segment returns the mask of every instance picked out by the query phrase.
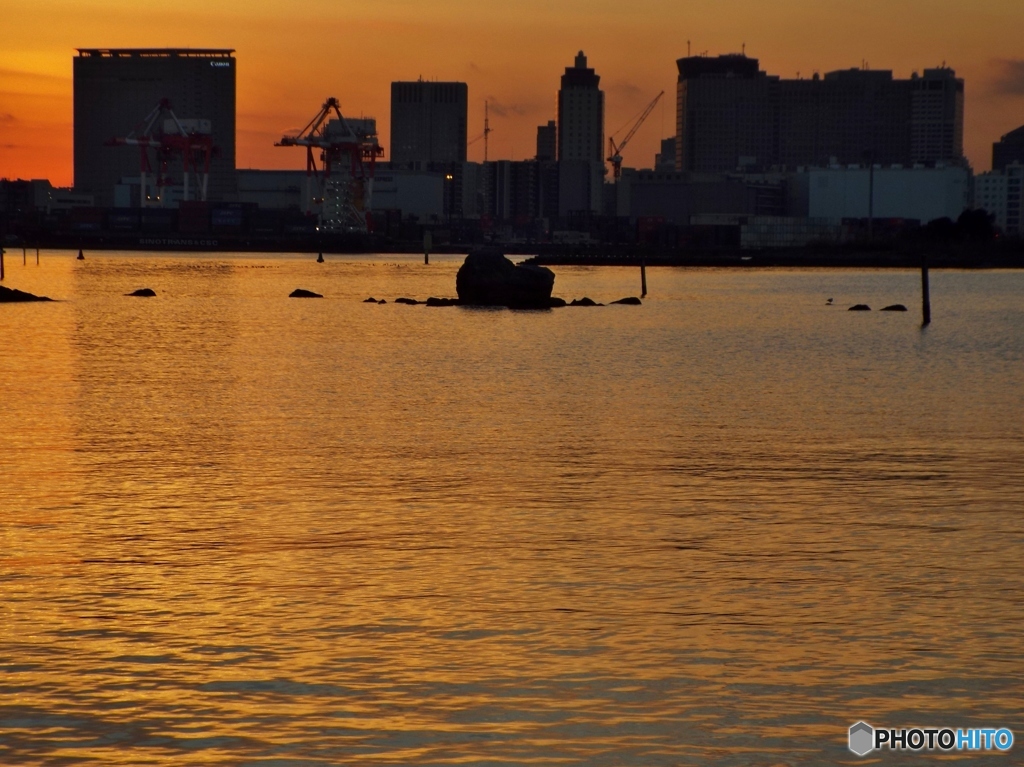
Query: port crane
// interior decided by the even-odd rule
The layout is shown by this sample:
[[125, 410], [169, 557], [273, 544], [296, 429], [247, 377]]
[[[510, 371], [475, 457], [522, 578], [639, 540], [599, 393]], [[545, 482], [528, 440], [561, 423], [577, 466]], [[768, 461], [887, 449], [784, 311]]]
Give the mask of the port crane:
[[[373, 179], [376, 159], [385, 153], [377, 140], [375, 120], [367, 118], [343, 118], [338, 100], [330, 96], [317, 113], [296, 135], [285, 135], [274, 145], [284, 147], [301, 146], [306, 148], [307, 200], [307, 213], [312, 214], [314, 203], [321, 206], [321, 223], [329, 231], [368, 231], [366, 211], [371, 205]], [[320, 167], [316, 166], [319, 153]], [[316, 183], [316, 195], [313, 187]]]
[[[619, 144], [615, 144], [614, 136], [609, 137], [609, 149], [610, 153], [607, 161], [611, 163], [613, 167], [613, 177], [616, 181], [621, 177], [622, 152], [628, 143], [653, 110], [656, 105], [665, 91], [661, 91], [644, 109], [634, 123], [626, 135]], [[622, 130], [621, 128], [615, 135]]]
[[[137, 146], [140, 151], [140, 207], [146, 207], [148, 202], [161, 206], [165, 200], [165, 189], [170, 183], [168, 172], [175, 156], [180, 154], [183, 167], [183, 198], [188, 202], [190, 195], [190, 173], [195, 176], [199, 201], [206, 201], [210, 162], [217, 149], [212, 144], [211, 121], [203, 119], [179, 119], [172, 109], [170, 101], [165, 98], [160, 100], [147, 116], [124, 137], [115, 137], [104, 143], [109, 146]], [[154, 179], [155, 196], [147, 195], [147, 176], [154, 172], [150, 157], [151, 150], [155, 156], [157, 168]]]

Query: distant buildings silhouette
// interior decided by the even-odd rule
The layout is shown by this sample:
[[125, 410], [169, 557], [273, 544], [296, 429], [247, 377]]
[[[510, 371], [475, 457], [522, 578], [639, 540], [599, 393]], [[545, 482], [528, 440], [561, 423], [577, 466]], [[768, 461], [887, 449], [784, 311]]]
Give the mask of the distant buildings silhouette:
[[[616, 184], [606, 171], [605, 99], [600, 77], [581, 49], [560, 76], [555, 118], [537, 127], [533, 159], [468, 162], [469, 130], [469, 90], [466, 82], [396, 81], [391, 84], [390, 148], [364, 198], [375, 233], [415, 241], [425, 228], [436, 229], [434, 239], [586, 242], [597, 239], [671, 246], [762, 247], [854, 238], [865, 232], [901, 231], [939, 217], [955, 218], [972, 203], [972, 175], [963, 155], [964, 81], [945, 65], [899, 80], [890, 70], [848, 69], [789, 80], [764, 72], [758, 60], [742, 54], [678, 58], [675, 135], [663, 139], [650, 171], [626, 167]], [[166, 232], [268, 236], [312, 235], [319, 220], [302, 214], [312, 207], [323, 218], [331, 208], [315, 195], [304, 171], [235, 170], [235, 60], [230, 49], [80, 49], [74, 60], [74, 193], [54, 190], [45, 182], [6, 182], [0, 186], [0, 211], [11, 221], [27, 210], [46, 211], [49, 224], [80, 232]], [[170, 99], [178, 117], [210, 124], [218, 154], [211, 164], [208, 203], [191, 203], [175, 215], [169, 210], [137, 210], [143, 204], [176, 209], [182, 190], [157, 201], [139, 199], [140, 151], [105, 145], [111, 137], [127, 135], [159, 99]], [[1024, 126], [1003, 136], [993, 147], [993, 173], [977, 176], [976, 204], [991, 208], [1002, 231], [1020, 234], [1020, 169], [1024, 162]], [[170, 176], [181, 178], [181, 167], [171, 165]]]
[[806, 79], [786, 80], [760, 70], [758, 59], [734, 54], [715, 57], [687, 57], [678, 60], [676, 154], [676, 170], [698, 172], [734, 172], [738, 170], [794, 169], [803, 166], [873, 162], [883, 164], [963, 163], [963, 83], [950, 68], [929, 69], [906, 80], [893, 79], [891, 70], [845, 69]]

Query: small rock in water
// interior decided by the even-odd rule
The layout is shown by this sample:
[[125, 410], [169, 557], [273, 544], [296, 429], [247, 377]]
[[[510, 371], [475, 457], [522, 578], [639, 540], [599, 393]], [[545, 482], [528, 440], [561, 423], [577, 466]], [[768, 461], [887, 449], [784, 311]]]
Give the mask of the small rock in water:
[[642, 305], [642, 302], [640, 298], [633, 296], [624, 298], [611, 302], [611, 304], [634, 305]]
[[904, 312], [908, 311], [907, 307], [901, 304], [895, 304], [888, 306], [884, 307], [879, 311], [889, 311]]
[[584, 297], [581, 299], [574, 299], [568, 306], [581, 306], [588, 307], [599, 306], [603, 306], [603, 304], [599, 304], [588, 297]]
[[863, 304], [858, 304], [851, 307], [847, 311], [871, 311], [870, 306]]
[[30, 302], [41, 301], [52, 301], [51, 297], [37, 296], [33, 294], [0, 286], [0, 303]]
[[368, 297], [368, 298], [364, 300], [364, 303], [379, 303], [376, 299], [372, 297]]
[[567, 302], [563, 299], [558, 297], [551, 297], [549, 300], [549, 308], [559, 308], [567, 306]]
[[382, 299], [376, 302], [379, 304], [386, 304], [387, 302], [386, 300]]
[[459, 304], [458, 299], [445, 298], [429, 297], [426, 302], [426, 305], [432, 307], [441, 307], [454, 306]]
[[314, 292], [302, 289], [296, 289], [288, 296], [295, 298], [322, 298], [322, 295]]
[[148, 288], [142, 288], [125, 295], [132, 297], [155, 297], [156, 295], [155, 290]]
[[401, 297], [396, 299], [395, 298], [395, 303], [398, 303], [410, 305], [416, 305], [422, 303], [414, 299], [409, 298], [405, 297]]

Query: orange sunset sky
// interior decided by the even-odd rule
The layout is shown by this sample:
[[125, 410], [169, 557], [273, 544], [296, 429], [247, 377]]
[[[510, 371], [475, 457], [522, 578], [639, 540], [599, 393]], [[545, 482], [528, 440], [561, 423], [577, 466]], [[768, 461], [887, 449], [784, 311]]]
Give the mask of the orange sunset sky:
[[[617, 132], [663, 88], [667, 93], [624, 153], [626, 166], [650, 167], [660, 139], [674, 133], [676, 59], [691, 50], [714, 55], [746, 49], [769, 73], [789, 77], [858, 66], [865, 61], [905, 79], [915, 70], [947, 63], [966, 79], [965, 150], [976, 172], [990, 169], [992, 142], [1024, 121], [1024, 0], [657, 0], [521, 0], [512, 3], [489, 0], [386, 0], [376, 3], [339, 0], [0, 0], [0, 178], [49, 178], [56, 186], [72, 184], [72, 58], [76, 47], [224, 47], [237, 49], [237, 165], [255, 168], [302, 168], [302, 152], [272, 146], [283, 133], [303, 126], [329, 94], [338, 97], [346, 114], [376, 116], [382, 145], [388, 149], [390, 81], [415, 79], [462, 80], [469, 84], [471, 139], [482, 132], [484, 100], [491, 103], [490, 158], [523, 159], [534, 155], [536, 126], [554, 118], [559, 76], [583, 48], [606, 93], [606, 135]], [[470, 146], [469, 159], [482, 160], [483, 141]]]

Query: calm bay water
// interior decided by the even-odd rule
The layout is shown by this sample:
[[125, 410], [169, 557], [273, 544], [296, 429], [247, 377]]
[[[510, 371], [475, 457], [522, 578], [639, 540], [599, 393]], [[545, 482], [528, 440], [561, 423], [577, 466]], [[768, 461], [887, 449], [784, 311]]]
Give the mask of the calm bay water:
[[[60, 304], [0, 305], [0, 764], [363, 764], [808, 765], [861, 762], [846, 749], [846, 727], [860, 719], [882, 726], [1007, 726], [1024, 735], [1024, 273], [933, 272], [933, 325], [919, 329], [919, 276], [909, 271], [651, 269], [645, 305], [530, 312], [394, 305], [397, 296], [453, 295], [457, 258], [333, 257], [319, 266], [309, 256], [86, 254], [43, 252], [40, 267], [8, 251], [6, 285], [63, 299]], [[555, 295], [606, 301], [638, 293], [636, 269], [556, 268]], [[907, 314], [844, 311], [859, 302], [911, 306]], [[970, 756], [972, 763], [1015, 764], [1020, 744], [1006, 756]], [[325, 293], [324, 300], [287, 299], [296, 286]], [[157, 290], [153, 300], [123, 297], [140, 286]], [[884, 753], [880, 763], [936, 759]]]

